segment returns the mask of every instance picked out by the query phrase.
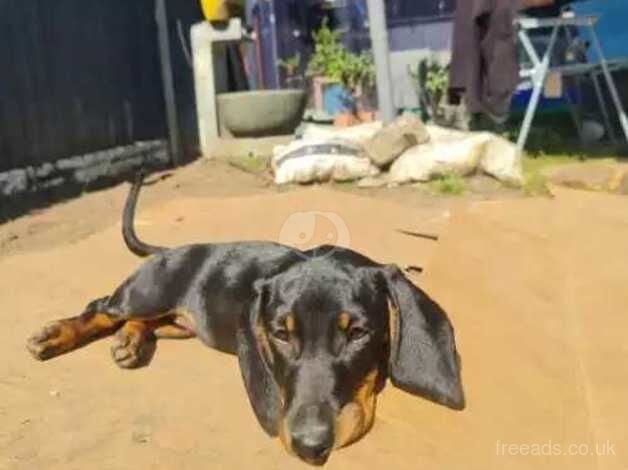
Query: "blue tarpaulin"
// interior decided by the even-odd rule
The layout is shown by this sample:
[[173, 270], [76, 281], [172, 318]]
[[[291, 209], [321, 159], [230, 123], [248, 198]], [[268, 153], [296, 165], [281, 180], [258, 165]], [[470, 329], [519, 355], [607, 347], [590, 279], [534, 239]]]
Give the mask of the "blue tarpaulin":
[[608, 58], [628, 57], [628, 29], [625, 22], [628, 21], [628, 0], [590, 0], [585, 2], [574, 4], [574, 10], [579, 14], [600, 14], [601, 18], [597, 28], [597, 31], [605, 53]]

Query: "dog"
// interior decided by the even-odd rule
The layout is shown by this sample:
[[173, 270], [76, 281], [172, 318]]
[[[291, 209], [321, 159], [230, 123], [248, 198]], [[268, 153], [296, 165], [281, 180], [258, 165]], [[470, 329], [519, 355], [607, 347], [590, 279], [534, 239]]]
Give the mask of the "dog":
[[143, 179], [140, 175], [130, 191], [123, 214], [123, 237], [128, 248], [137, 255], [150, 258], [110, 295], [90, 302], [80, 315], [48, 324], [28, 340], [27, 349], [40, 361], [66, 353], [99, 338], [116, 333], [111, 356], [122, 369], [144, 366], [155, 338], [198, 338], [208, 346], [237, 356], [248, 397], [257, 420], [268, 435], [279, 437], [288, 452], [313, 465], [324, 465], [332, 450], [351, 444], [366, 434], [373, 425], [377, 398], [387, 379], [402, 390], [459, 411], [465, 404], [453, 328], [443, 309], [393, 265], [383, 265], [349, 249], [327, 245], [304, 252], [272, 242], [246, 242], [190, 245], [171, 249], [150, 245], [139, 240], [134, 229], [134, 215]]

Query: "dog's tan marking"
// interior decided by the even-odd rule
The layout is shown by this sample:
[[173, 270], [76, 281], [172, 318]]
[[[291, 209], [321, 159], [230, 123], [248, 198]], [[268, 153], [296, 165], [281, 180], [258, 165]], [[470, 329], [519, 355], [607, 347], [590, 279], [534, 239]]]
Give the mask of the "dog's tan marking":
[[[391, 346], [397, 344], [398, 334], [399, 316], [399, 312], [393, 302], [389, 298], [388, 300], [389, 335], [389, 339]], [[391, 354], [393, 352], [391, 349]]]
[[375, 386], [378, 374], [377, 369], [373, 369], [366, 377], [354, 393], [353, 400], [342, 408], [335, 421], [335, 437], [334, 448], [340, 448], [348, 445], [354, 442], [367, 433], [373, 425], [375, 415], [376, 399]]
[[278, 432], [279, 438], [287, 452], [292, 455], [296, 455], [292, 447], [292, 441], [285, 418], [281, 417], [278, 424]]
[[284, 321], [286, 329], [290, 334], [294, 333], [294, 332], [296, 328], [296, 324], [294, 315], [291, 313], [286, 316]]
[[189, 331], [192, 336], [196, 336], [196, 331], [197, 327], [194, 315], [190, 312], [184, 309], [178, 309], [174, 311], [173, 310], [172, 315], [174, 315], [173, 323], [178, 326], [184, 329]]
[[195, 333], [186, 327], [173, 323], [169, 323], [156, 327], [153, 331], [155, 338], [162, 339], [187, 339], [195, 337]]
[[342, 312], [338, 317], [338, 325], [340, 329], [344, 331], [347, 330], [350, 324], [351, 318], [349, 314], [345, 312]]
[[268, 362], [269, 366], [273, 364], [273, 356], [269, 341], [267, 332], [261, 321], [258, 321], [254, 329], [254, 333], [256, 337], [257, 341], [256, 342], [258, 346], [260, 353], [264, 359]]
[[112, 315], [101, 313], [92, 313], [53, 322], [45, 326], [27, 341], [27, 348], [36, 359], [45, 360], [76, 349], [94, 340], [113, 333], [124, 320], [118, 318]]

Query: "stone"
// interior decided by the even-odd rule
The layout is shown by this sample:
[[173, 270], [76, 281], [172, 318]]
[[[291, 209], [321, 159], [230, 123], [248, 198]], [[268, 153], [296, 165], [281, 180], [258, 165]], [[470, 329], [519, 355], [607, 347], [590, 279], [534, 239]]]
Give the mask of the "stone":
[[410, 148], [428, 142], [430, 137], [427, 129], [421, 120], [416, 116], [411, 114], [407, 114], [398, 118], [375, 134], [372, 139], [366, 142], [365, 146], [372, 162], [380, 168], [386, 167], [394, 161], [403, 153]]
[[618, 186], [617, 191], [620, 194], [624, 195], [628, 195], [628, 172], [625, 172]]
[[385, 186], [389, 183], [387, 179], [384, 175], [379, 176], [372, 176], [363, 178], [358, 182], [357, 186], [363, 189], [376, 188], [380, 188]]
[[578, 163], [553, 168], [545, 172], [546, 179], [551, 183], [576, 189], [580, 189], [594, 191], [608, 191], [613, 181], [616, 169], [612, 164]]
[[128, 172], [147, 164], [154, 167], [164, 166], [170, 163], [165, 141], [148, 141], [101, 151], [85, 155], [79, 155], [59, 160], [53, 163], [47, 162], [39, 166], [15, 169], [0, 173], [0, 197], [11, 197], [28, 192], [35, 192], [69, 184], [86, 184], [103, 177], [114, 177]]
[[9, 196], [13, 194], [23, 192], [27, 190], [29, 183], [27, 171], [23, 169], [17, 169], [15, 170], [11, 170], [0, 175], [0, 196]]
[[481, 174], [477, 174], [468, 178], [466, 184], [467, 188], [473, 193], [484, 194], [489, 194], [497, 192], [503, 188], [502, 184], [496, 179], [492, 177], [485, 175]]

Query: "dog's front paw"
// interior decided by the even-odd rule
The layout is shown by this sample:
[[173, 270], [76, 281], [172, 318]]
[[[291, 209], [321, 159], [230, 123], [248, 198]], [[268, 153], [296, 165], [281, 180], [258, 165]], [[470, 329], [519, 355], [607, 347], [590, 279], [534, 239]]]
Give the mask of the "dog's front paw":
[[38, 360], [46, 360], [54, 357], [64, 352], [63, 345], [64, 345], [65, 329], [62, 322], [55, 322], [45, 326], [27, 340], [26, 346], [29, 352]]

